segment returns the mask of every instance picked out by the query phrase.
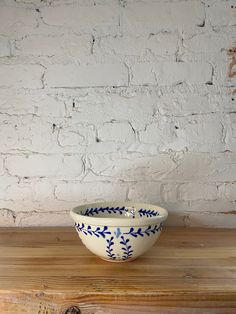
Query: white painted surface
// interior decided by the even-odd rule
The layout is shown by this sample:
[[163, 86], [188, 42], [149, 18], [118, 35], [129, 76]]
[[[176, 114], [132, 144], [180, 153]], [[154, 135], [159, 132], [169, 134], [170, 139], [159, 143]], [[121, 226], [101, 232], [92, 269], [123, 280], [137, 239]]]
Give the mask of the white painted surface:
[[227, 76], [230, 59], [226, 51], [235, 45], [234, 31], [236, 10], [234, 1], [156, 0], [56, 0], [11, 0], [0, 1], [0, 226], [71, 225], [69, 210], [76, 205], [94, 201], [128, 200], [158, 204], [169, 210], [168, 225], [236, 227], [235, 207], [236, 195], [236, 97], [232, 95], [236, 80]]

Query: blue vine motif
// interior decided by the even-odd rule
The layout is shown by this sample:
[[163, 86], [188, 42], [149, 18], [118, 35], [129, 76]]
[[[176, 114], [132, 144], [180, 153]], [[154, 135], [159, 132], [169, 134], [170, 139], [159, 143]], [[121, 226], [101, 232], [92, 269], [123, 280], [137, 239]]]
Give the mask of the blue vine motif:
[[114, 244], [113, 239], [114, 241], [114, 237], [112, 236], [111, 238], [106, 240], [107, 244], [106, 249], [107, 254], [109, 258], [114, 260], [115, 258], [116, 260], [116, 257], [113, 251], [113, 247], [112, 247]]
[[141, 217], [145, 216], [146, 217], [151, 217], [158, 216], [159, 214], [159, 212], [153, 210], [147, 209], [139, 209], [138, 212], [140, 216]]
[[[106, 252], [109, 259], [116, 260], [120, 259], [119, 255], [116, 255], [114, 251], [115, 237], [118, 239], [120, 237], [120, 241], [118, 240], [121, 245], [121, 248], [123, 252], [122, 256], [122, 260], [126, 260], [131, 258], [133, 254], [132, 246], [130, 243], [130, 239], [125, 237], [124, 235], [131, 236], [135, 238], [139, 237], [150, 236], [162, 230], [163, 223], [161, 223], [158, 225], [150, 225], [144, 228], [138, 227], [139, 228], [130, 227], [129, 231], [122, 234], [122, 233], [119, 227], [113, 232], [115, 236], [112, 235], [107, 226], [100, 227], [96, 227], [92, 228], [92, 226], [78, 223], [79, 224], [75, 224], [76, 229], [79, 234], [81, 232], [86, 235], [95, 236], [98, 238], [102, 237], [102, 238], [106, 239]], [[111, 238], [106, 238], [108, 234]]]
[[[100, 212], [105, 213], [105, 212], [110, 214], [114, 213], [118, 213], [121, 215], [126, 212], [130, 212], [128, 211], [130, 210], [124, 207], [103, 207], [99, 208], [87, 208], [84, 214], [86, 216], [91, 216], [98, 215]], [[147, 217], [151, 217], [158, 216], [159, 214], [159, 212], [153, 210], [147, 209], [142, 209], [142, 208], [138, 210], [139, 217], [143, 217], [143, 216]], [[131, 210], [132, 218], [135, 218], [135, 212]]]
[[100, 237], [100, 236], [104, 238], [107, 237], [105, 236], [112, 233], [109, 231], [107, 226], [104, 226], [102, 230], [100, 227], [97, 227], [94, 231], [90, 225], [87, 226], [87, 229], [84, 224], [85, 223], [79, 224], [79, 223], [75, 225], [78, 232], [82, 232], [86, 235], [88, 234], [92, 236], [93, 235], [97, 236], [95, 237]]
[[113, 213], [119, 213], [121, 215], [125, 212], [126, 212], [129, 210], [124, 207], [102, 207], [100, 208], [87, 208], [84, 214], [84, 216], [94, 216], [95, 214], [99, 214], [99, 212], [103, 212], [102, 213], [106, 212], [110, 214]]
[[129, 239], [125, 239], [124, 236], [121, 236], [122, 241], [120, 241], [120, 245], [121, 244], [123, 245], [121, 249], [123, 250], [123, 254], [122, 259], [124, 260], [128, 259], [132, 257], [133, 249], [132, 251], [132, 246], [128, 244], [130, 240]]
[[156, 234], [155, 233], [162, 230], [162, 224], [161, 222], [159, 226], [155, 225], [153, 226], [149, 225], [146, 229], [138, 228], [136, 231], [132, 226], [129, 231], [130, 232], [123, 233], [129, 235], [130, 235], [136, 238], [139, 236], [143, 237], [144, 236], [146, 235], [149, 236], [152, 234]]

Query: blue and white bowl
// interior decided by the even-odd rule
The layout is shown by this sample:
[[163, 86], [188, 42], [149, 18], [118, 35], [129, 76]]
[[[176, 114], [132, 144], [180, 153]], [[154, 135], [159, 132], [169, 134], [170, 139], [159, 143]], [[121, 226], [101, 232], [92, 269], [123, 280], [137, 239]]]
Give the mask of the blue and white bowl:
[[104, 203], [96, 203], [79, 206], [73, 209], [70, 213], [75, 222], [75, 227], [84, 245], [92, 252], [104, 260], [116, 262], [131, 261], [144, 253], [153, 246], [160, 234], [162, 229], [164, 220], [167, 218], [168, 214], [165, 209], [153, 205], [128, 202], [123, 203], [119, 202], [108, 202]]

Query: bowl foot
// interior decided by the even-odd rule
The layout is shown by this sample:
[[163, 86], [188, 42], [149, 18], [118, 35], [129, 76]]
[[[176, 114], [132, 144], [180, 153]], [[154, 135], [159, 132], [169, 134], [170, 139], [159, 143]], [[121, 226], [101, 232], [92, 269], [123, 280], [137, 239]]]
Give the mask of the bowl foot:
[[101, 257], [99, 257], [103, 260], [109, 262], [118, 263], [129, 262], [134, 261], [137, 257], [132, 258], [124, 260], [116, 260], [108, 259]]

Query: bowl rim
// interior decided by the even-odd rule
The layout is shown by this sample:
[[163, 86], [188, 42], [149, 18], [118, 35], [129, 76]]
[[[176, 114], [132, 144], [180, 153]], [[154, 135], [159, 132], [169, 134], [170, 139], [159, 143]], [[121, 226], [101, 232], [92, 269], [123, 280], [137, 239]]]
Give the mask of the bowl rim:
[[[104, 226], [114, 226], [118, 227], [127, 226], [134, 226], [151, 225], [163, 222], [167, 218], [168, 214], [167, 210], [159, 206], [146, 203], [140, 203], [128, 201], [126, 202], [116, 201], [111, 202], [98, 202], [80, 205], [75, 207], [70, 211], [70, 215], [76, 223], [83, 223], [87, 225]], [[124, 206], [136, 208], [143, 208], [152, 210], [157, 211], [160, 213], [158, 216], [149, 217], [131, 218], [121, 218], [111, 217], [113, 218], [106, 217], [102, 217], [86, 216], [79, 213], [81, 210], [86, 209], [90, 207], [109, 207], [114, 207], [125, 207]]]

